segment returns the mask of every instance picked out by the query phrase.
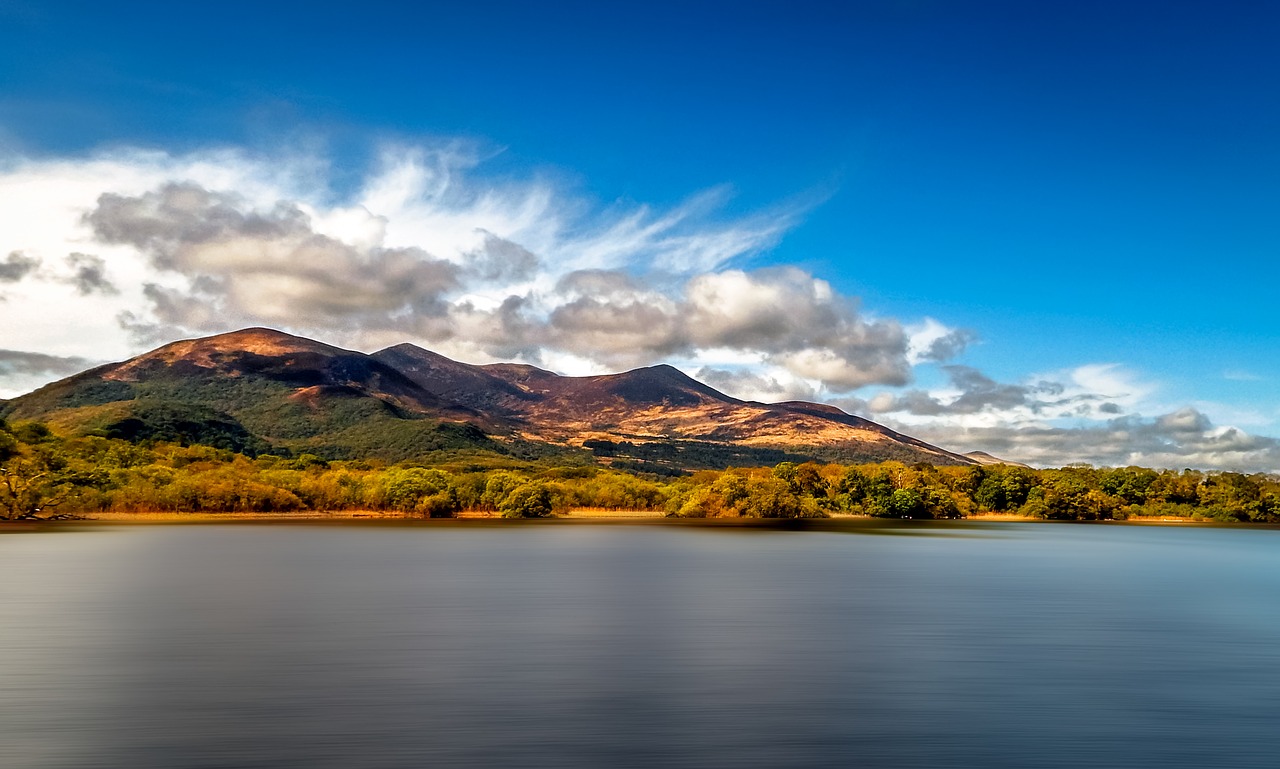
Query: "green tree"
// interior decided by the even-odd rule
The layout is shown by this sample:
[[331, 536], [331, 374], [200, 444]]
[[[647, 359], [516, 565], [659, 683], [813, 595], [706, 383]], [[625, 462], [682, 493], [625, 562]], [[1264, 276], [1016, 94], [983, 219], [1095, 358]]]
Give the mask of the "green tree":
[[458, 511], [459, 507], [456, 491], [452, 488], [448, 476], [440, 470], [419, 468], [395, 468], [387, 471], [383, 481], [385, 503], [391, 508], [409, 512], [416, 512], [429, 517], [450, 517]]
[[50, 517], [61, 506], [88, 490], [101, 486], [105, 480], [105, 474], [100, 470], [67, 456], [55, 445], [22, 446], [15, 442], [2, 441], [0, 452], [6, 457], [0, 465], [0, 517], [10, 520]]
[[993, 472], [986, 475], [973, 494], [974, 501], [983, 509], [993, 511], [1005, 511], [1007, 501], [1004, 480], [998, 473]]
[[931, 517], [925, 507], [923, 495], [917, 489], [910, 488], [894, 490], [888, 499], [887, 510], [891, 515], [903, 518], [924, 518]]
[[535, 480], [526, 483], [512, 490], [498, 506], [498, 510], [505, 518], [539, 518], [549, 516], [553, 511], [553, 501], [550, 489], [544, 482]]
[[1009, 466], [1005, 468], [1004, 476], [1001, 483], [1005, 501], [1006, 509], [1011, 510], [1018, 508], [1025, 503], [1031, 491], [1037, 484], [1037, 479], [1033, 472], [1025, 468]]
[[524, 477], [508, 471], [499, 471], [492, 474], [487, 478], [481, 500], [483, 506], [499, 511], [509, 495], [528, 480]]
[[1128, 504], [1143, 504], [1147, 499], [1149, 490], [1159, 476], [1153, 471], [1145, 468], [1135, 467], [1115, 468], [1102, 471], [1099, 476], [1100, 489], [1109, 495], [1121, 498]]

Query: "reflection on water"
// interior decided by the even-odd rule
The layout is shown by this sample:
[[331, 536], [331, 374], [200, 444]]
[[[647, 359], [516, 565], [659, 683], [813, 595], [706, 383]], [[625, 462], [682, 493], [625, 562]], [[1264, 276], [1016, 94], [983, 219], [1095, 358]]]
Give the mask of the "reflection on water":
[[861, 537], [829, 533], [620, 526], [446, 527], [159, 526], [106, 528], [0, 537], [0, 767], [165, 767], [679, 766], [1270, 767], [1280, 753], [1280, 611], [1279, 531], [1022, 526], [933, 528], [948, 536]]

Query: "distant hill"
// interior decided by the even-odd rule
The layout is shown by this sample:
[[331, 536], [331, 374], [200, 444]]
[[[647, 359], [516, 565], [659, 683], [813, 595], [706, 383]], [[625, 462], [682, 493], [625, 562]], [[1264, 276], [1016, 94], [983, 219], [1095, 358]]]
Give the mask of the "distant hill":
[[1003, 459], [994, 456], [984, 451], [970, 451], [963, 455], [980, 465], [1006, 465], [1026, 468], [1030, 469], [1030, 465]]
[[68, 432], [203, 443], [251, 453], [308, 451], [333, 458], [376, 457], [392, 461], [423, 456], [435, 451], [480, 450], [525, 454], [552, 451], [590, 452], [606, 463], [670, 469], [770, 463], [811, 458], [852, 462], [896, 460], [937, 464], [973, 464], [977, 460], [944, 450], [830, 406], [800, 402], [769, 404], [734, 399], [664, 364], [605, 376], [567, 377], [523, 364], [468, 365], [407, 343], [368, 355], [268, 329], [255, 328], [205, 338], [176, 342], [124, 362], [100, 366], [9, 401], [1, 411], [10, 419], [40, 419]]

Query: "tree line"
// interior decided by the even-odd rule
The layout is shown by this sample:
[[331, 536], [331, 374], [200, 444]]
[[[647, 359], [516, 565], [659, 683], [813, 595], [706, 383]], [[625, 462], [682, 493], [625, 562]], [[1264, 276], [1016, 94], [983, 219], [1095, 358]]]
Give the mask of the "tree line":
[[771, 467], [700, 471], [677, 477], [631, 472], [594, 464], [558, 465], [483, 453], [443, 455], [430, 462], [381, 463], [375, 460], [328, 461], [313, 455], [252, 457], [216, 447], [159, 442], [139, 443], [108, 437], [61, 437], [40, 423], [0, 423], [0, 519], [90, 516], [96, 512], [280, 512], [350, 510], [385, 511], [424, 517], [450, 517], [475, 510], [508, 517], [542, 517], [577, 508], [654, 511], [680, 517], [798, 518], [849, 515], [902, 518], [958, 518], [999, 512], [1055, 520], [1119, 520], [1142, 517], [1169, 517], [1238, 522], [1280, 522], [1280, 478], [1276, 475], [1075, 466], [1053, 469], [1032, 469], [1009, 465], [949, 467], [893, 462], [853, 465], [781, 462]]

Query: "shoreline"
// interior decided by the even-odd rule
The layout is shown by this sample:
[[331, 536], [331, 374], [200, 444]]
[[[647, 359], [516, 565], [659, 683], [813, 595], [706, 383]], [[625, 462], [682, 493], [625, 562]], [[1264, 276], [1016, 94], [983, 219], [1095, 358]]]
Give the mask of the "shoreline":
[[0, 520], [0, 532], [39, 529], [123, 525], [198, 525], [202, 524], [305, 525], [311, 524], [428, 525], [580, 524], [659, 525], [820, 530], [872, 529], [941, 526], [962, 527], [973, 524], [1071, 524], [1280, 529], [1280, 524], [1226, 522], [1173, 517], [1136, 517], [1123, 520], [1052, 520], [1002, 513], [979, 514], [957, 519], [911, 519], [879, 518], [862, 515], [834, 515], [824, 518], [676, 518], [657, 511], [584, 508], [543, 518], [509, 519], [486, 511], [468, 511], [451, 518], [424, 518], [397, 512], [356, 510], [267, 513], [228, 512], [103, 512], [72, 519]]

